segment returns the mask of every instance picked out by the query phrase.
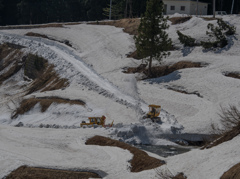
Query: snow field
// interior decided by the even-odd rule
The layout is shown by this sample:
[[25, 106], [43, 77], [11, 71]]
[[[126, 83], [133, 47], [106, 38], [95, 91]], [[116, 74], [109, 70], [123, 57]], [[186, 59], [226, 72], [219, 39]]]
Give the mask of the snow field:
[[[17, 84], [23, 77], [19, 74], [3, 84], [0, 89], [1, 96], [0, 137], [0, 178], [22, 165], [38, 166], [68, 169], [73, 168], [89, 170], [97, 170], [106, 172], [105, 178], [156, 178], [154, 169], [138, 173], [130, 173], [128, 166], [132, 155], [127, 151], [113, 147], [88, 146], [84, 145], [86, 138], [96, 135], [110, 136], [131, 143], [139, 142], [149, 144], [173, 144], [158, 137], [162, 134], [172, 134], [175, 127], [180, 130], [177, 132], [198, 133], [211, 133], [211, 123], [220, 125], [218, 116], [220, 105], [225, 106], [231, 104], [240, 105], [240, 80], [223, 76], [225, 72], [239, 72], [239, 44], [240, 25], [239, 16], [224, 16], [224, 20], [237, 27], [237, 36], [229, 38], [230, 46], [215, 51], [204, 51], [201, 47], [189, 48], [183, 48], [177, 38], [176, 29], [199, 40], [206, 40], [206, 27], [209, 22], [196, 17], [182, 24], [169, 26], [168, 34], [181, 50], [173, 51], [168, 58], [163, 60], [163, 64], [171, 64], [183, 60], [205, 63], [206, 67], [179, 70], [167, 76], [147, 81], [138, 81], [134, 78], [139, 74], [127, 75], [121, 72], [123, 68], [137, 66], [142, 62], [126, 58], [126, 54], [135, 50], [134, 43], [132, 37], [124, 33], [118, 28], [107, 26], [98, 26], [82, 24], [60, 28], [51, 28], [24, 30], [5, 30], [0, 32], [0, 42], [8, 42], [20, 44], [28, 47], [23, 51], [35, 53], [44, 57], [56, 66], [56, 70], [61, 77], [70, 79], [70, 86], [64, 89], [49, 92], [32, 94], [25, 98], [33, 97], [53, 96], [66, 97], [70, 99], [81, 99], [87, 103], [86, 107], [54, 104], [44, 113], [40, 113], [40, 106], [36, 105], [34, 109], [24, 115], [19, 116], [15, 121], [10, 121], [10, 115], [16, 104], [12, 104], [9, 96], [13, 95], [18, 99], [22, 92], [17, 86], [10, 91], [11, 84]], [[161, 170], [167, 167], [172, 173], [184, 172], [189, 179], [212, 178], [218, 178], [233, 165], [239, 162], [239, 137], [208, 150], [193, 150], [187, 153], [166, 158], [167, 166], [160, 167]], [[58, 124], [70, 126], [79, 126], [80, 122], [90, 116], [103, 115], [107, 115], [107, 124], [113, 121], [120, 126], [112, 129], [95, 128], [77, 129], [16, 128], [8, 125], [14, 125], [20, 122], [34, 126], [38, 126], [43, 123], [48, 124]], [[158, 104], [162, 105], [161, 117], [164, 123], [160, 125], [141, 120], [143, 113], [147, 111], [147, 104]], [[21, 36], [30, 31], [44, 34], [60, 40], [68, 39], [76, 50], [55, 42], [38, 38]], [[166, 87], [173, 87], [186, 90], [188, 92], [198, 92], [202, 98], [194, 94], [188, 95], [169, 90]], [[155, 158], [162, 158], [152, 154]], [[210, 22], [216, 24], [216, 21]]]

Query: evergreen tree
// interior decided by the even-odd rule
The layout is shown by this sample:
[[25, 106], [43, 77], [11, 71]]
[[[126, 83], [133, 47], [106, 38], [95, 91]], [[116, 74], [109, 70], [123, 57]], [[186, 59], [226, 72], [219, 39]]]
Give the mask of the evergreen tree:
[[151, 77], [152, 75], [152, 60], [155, 59], [159, 61], [161, 61], [163, 57], [165, 57], [170, 54], [170, 52], [166, 52], [171, 48], [172, 44], [172, 42], [170, 38], [168, 38], [168, 34], [164, 31], [169, 27], [167, 24], [167, 18], [164, 18], [163, 13], [163, 4], [161, 1], [157, 0], [148, 0], [147, 3], [147, 8], [144, 17], [141, 18], [141, 22], [140, 25], [138, 29], [138, 36], [135, 36], [135, 42], [138, 54], [143, 57], [149, 57], [148, 62], [149, 60], [148, 71], [148, 76]]
[[[111, 15], [112, 19], [119, 19], [123, 18], [124, 14], [123, 16], [123, 1], [115, 0], [113, 0], [112, 3], [111, 11]], [[108, 7], [104, 8], [103, 9], [104, 13], [103, 14], [107, 17], [109, 17], [110, 11], [110, 4], [108, 4]]]

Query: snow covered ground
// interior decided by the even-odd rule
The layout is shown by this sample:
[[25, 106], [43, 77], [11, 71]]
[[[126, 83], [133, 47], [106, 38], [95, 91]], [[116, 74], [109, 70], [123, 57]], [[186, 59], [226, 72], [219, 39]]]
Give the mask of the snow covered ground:
[[[121, 73], [125, 67], [137, 67], [142, 61], [126, 58], [126, 54], [135, 50], [133, 37], [121, 31], [122, 29], [109, 26], [91, 25], [83, 24], [66, 26], [62, 28], [51, 28], [4, 30], [0, 30], [0, 43], [8, 42], [26, 46], [24, 51], [34, 53], [48, 59], [50, 63], [55, 65], [55, 69], [61, 77], [69, 79], [71, 85], [64, 89], [41, 93], [37, 92], [24, 98], [35, 96], [40, 97], [57, 96], [72, 99], [80, 99], [87, 103], [85, 107], [75, 105], [71, 106], [66, 104], [54, 104], [44, 113], [40, 113], [40, 106], [36, 105], [32, 110], [14, 120], [10, 119], [11, 114], [19, 102], [22, 91], [16, 87], [23, 85], [23, 76], [19, 73], [1, 85], [0, 90], [0, 131], [1, 135], [0, 142], [0, 177], [4, 176], [12, 170], [22, 165], [41, 166], [45, 167], [71, 169], [75, 168], [84, 170], [97, 171], [105, 178], [156, 178], [154, 169], [138, 173], [131, 173], [128, 167], [132, 154], [127, 151], [113, 147], [85, 146], [84, 143], [86, 138], [96, 135], [110, 136], [132, 143], [167, 145], [173, 143], [160, 138], [161, 134], [171, 134], [177, 132], [207, 134], [211, 133], [211, 124], [219, 124], [220, 105], [225, 106], [231, 104], [240, 105], [240, 80], [223, 76], [224, 72], [240, 72], [240, 62], [239, 53], [240, 16], [235, 15], [231, 16], [224, 16], [224, 20], [237, 27], [237, 33], [235, 37], [229, 38], [229, 46], [215, 51], [204, 51], [202, 47], [188, 48], [183, 48], [177, 38], [176, 29], [199, 40], [206, 40], [206, 33], [208, 21], [195, 17], [183, 24], [171, 25], [168, 31], [169, 35], [180, 50], [172, 51], [170, 56], [163, 60], [163, 64], [171, 64], [182, 60], [205, 63], [207, 67], [178, 70], [169, 75], [160, 78], [143, 81], [137, 81], [138, 74], [127, 74]], [[218, 178], [229, 168], [240, 161], [240, 151], [236, 145], [239, 141], [239, 136], [235, 139], [212, 149], [201, 151], [197, 150], [165, 159], [168, 165], [159, 168], [168, 167], [172, 173], [183, 172], [190, 178]], [[90, 116], [100, 116], [105, 115], [109, 124], [113, 121], [119, 128], [107, 129], [102, 128], [92, 129], [47, 129], [37, 128], [41, 124], [55, 124], [71, 127], [78, 127], [82, 120], [86, 120]], [[142, 117], [147, 110], [147, 104], [158, 104], [162, 106], [161, 116], [163, 124], [153, 124], [149, 121], [143, 121]], [[45, 39], [22, 36], [28, 32], [33, 32], [47, 35], [52, 38], [59, 40], [69, 40], [74, 48]], [[168, 87], [184, 89], [188, 92], [197, 92], [202, 96], [184, 94], [169, 90]], [[12, 127], [20, 122], [33, 128], [22, 127], [20, 128]], [[155, 158], [162, 158], [151, 153]], [[216, 20], [210, 22], [216, 24]]]

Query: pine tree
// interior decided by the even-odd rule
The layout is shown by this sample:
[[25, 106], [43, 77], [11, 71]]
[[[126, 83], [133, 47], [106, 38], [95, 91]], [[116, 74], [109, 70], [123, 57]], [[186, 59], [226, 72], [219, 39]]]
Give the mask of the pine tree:
[[[119, 19], [123, 18], [123, 1], [115, 0], [113, 0], [112, 3], [111, 11], [111, 15], [112, 19]], [[103, 8], [103, 13], [104, 11], [103, 15], [107, 17], [109, 17], [110, 11], [110, 4], [108, 4], [108, 7]]]
[[147, 8], [144, 17], [141, 18], [141, 22], [138, 29], [138, 36], [134, 37], [138, 55], [142, 56], [143, 57], [149, 57], [148, 62], [149, 60], [148, 69], [148, 76], [151, 77], [152, 75], [152, 60], [155, 59], [159, 61], [161, 61], [163, 57], [170, 55], [170, 52], [166, 52], [172, 47], [172, 42], [170, 38], [168, 38], [168, 34], [164, 31], [169, 27], [167, 24], [167, 18], [164, 18], [163, 13], [163, 4], [161, 1], [157, 0], [148, 0], [147, 3]]

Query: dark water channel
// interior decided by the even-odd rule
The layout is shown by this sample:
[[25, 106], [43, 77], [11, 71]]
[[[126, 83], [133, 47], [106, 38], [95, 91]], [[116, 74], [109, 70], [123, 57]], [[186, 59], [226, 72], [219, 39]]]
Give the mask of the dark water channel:
[[195, 134], [185, 133], [183, 134], [165, 134], [161, 135], [161, 137], [176, 143], [185, 145], [187, 146], [176, 145], [175, 147], [174, 145], [172, 146], [161, 145], [157, 146], [151, 145], [138, 145], [134, 146], [142, 150], [148, 151], [152, 153], [154, 153], [160, 156], [165, 157], [176, 155], [188, 152], [193, 149], [199, 148], [201, 146], [207, 141], [211, 141], [212, 140], [214, 136], [213, 135], [201, 134]]
[[172, 146], [160, 145], [156, 146], [150, 145], [136, 145], [134, 146], [142, 150], [143, 150], [153, 153], [154, 153], [160, 156], [165, 157], [176, 155], [188, 152], [192, 149], [196, 148], [197, 147], [192, 147], [188, 146], [184, 147], [185, 146]]

